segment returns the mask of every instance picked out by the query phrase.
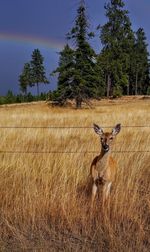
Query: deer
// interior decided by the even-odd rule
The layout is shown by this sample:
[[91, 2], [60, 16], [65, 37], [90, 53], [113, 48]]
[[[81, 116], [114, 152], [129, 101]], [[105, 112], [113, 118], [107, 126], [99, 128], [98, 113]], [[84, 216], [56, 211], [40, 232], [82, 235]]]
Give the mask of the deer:
[[94, 129], [95, 133], [99, 135], [100, 137], [101, 150], [99, 155], [94, 158], [91, 164], [90, 171], [90, 176], [92, 179], [92, 197], [91, 202], [93, 208], [94, 201], [97, 193], [97, 192], [99, 185], [102, 185], [103, 190], [102, 193], [103, 202], [103, 206], [105, 205], [110, 194], [112, 185], [115, 180], [117, 169], [117, 163], [115, 159], [114, 160], [111, 153], [112, 145], [112, 144], [118, 133], [120, 132], [121, 128], [121, 124], [117, 124], [112, 130], [112, 132], [104, 132], [102, 128], [96, 124], [93, 124]]

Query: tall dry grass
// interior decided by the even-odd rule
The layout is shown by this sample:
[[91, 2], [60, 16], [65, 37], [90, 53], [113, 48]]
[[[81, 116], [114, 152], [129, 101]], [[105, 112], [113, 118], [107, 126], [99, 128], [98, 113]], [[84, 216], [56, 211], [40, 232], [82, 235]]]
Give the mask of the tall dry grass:
[[[118, 163], [117, 178], [112, 190], [110, 202], [104, 211], [101, 207], [101, 189], [96, 200], [93, 215], [90, 214], [90, 195], [87, 186], [90, 164], [96, 153], [88, 153], [88, 151], [100, 152], [99, 140], [92, 129], [45, 129], [25, 128], [10, 129], [0, 128], [0, 135], [1, 142], [0, 149], [0, 250], [20, 251], [33, 248], [38, 251], [145, 251], [150, 251], [150, 240], [149, 236], [150, 228], [150, 152], [132, 153], [112, 153]], [[101, 125], [112, 126], [119, 122], [123, 125], [150, 125], [150, 110], [149, 101], [135, 100], [121, 100], [117, 101], [100, 101], [94, 109], [87, 109], [77, 110], [70, 108], [63, 109], [55, 108], [50, 108], [44, 103], [35, 105], [0, 107], [1, 126], [92, 126], [93, 122]], [[150, 150], [150, 128], [122, 128], [112, 149], [119, 151], [128, 150], [133, 151], [137, 150], [146, 151]], [[5, 153], [1, 151], [13, 151], [38, 152], [36, 153]], [[50, 151], [63, 152], [76, 151], [80, 153], [41, 153]]]

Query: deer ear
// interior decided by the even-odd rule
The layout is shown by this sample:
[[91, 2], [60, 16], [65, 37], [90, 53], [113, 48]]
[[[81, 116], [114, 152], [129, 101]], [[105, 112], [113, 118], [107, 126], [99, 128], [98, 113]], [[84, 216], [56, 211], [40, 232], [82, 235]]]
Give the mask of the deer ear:
[[97, 125], [95, 124], [93, 124], [94, 130], [97, 134], [102, 135], [103, 133], [103, 129]]
[[112, 134], [115, 136], [116, 135], [120, 132], [121, 128], [121, 124], [117, 124], [112, 130]]

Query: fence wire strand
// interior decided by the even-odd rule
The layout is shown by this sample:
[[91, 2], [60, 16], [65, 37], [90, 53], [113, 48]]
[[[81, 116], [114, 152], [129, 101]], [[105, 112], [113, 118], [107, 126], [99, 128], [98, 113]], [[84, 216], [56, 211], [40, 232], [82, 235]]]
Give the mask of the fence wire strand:
[[[0, 129], [91, 129], [94, 127], [90, 126], [0, 126]], [[120, 127], [124, 128], [149, 128], [150, 126], [150, 125], [132, 125], [128, 126], [127, 125], [123, 126]], [[113, 128], [114, 126], [114, 125], [112, 126], [100, 126], [103, 128]]]
[[[97, 154], [100, 152], [96, 151], [79, 151], [81, 152], [75, 151], [19, 151], [21, 150], [17, 151], [6, 151], [0, 150], [0, 154], [92, 154], [97, 153]], [[124, 150], [122, 151], [112, 151], [112, 153], [150, 153], [149, 149], [148, 151], [135, 150], [134, 152], [134, 150], [128, 151]]]

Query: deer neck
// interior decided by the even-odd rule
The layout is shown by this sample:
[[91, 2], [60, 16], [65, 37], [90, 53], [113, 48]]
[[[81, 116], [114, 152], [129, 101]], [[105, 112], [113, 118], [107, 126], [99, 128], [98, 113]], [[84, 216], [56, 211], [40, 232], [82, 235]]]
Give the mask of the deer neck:
[[105, 172], [108, 166], [109, 162], [109, 158], [111, 154], [111, 153], [110, 149], [108, 152], [105, 152], [102, 148], [101, 151], [99, 155], [99, 156], [96, 157], [96, 164], [95, 162], [96, 170], [97, 170], [100, 177], [103, 177], [104, 176], [104, 172]]
[[109, 157], [111, 153], [111, 149], [110, 149], [106, 152], [102, 147], [101, 150], [100, 154], [101, 158], [105, 157], [105, 158]]
[[101, 150], [99, 157], [99, 161], [104, 168], [108, 163], [109, 159], [109, 158], [111, 154], [111, 150], [110, 150], [106, 152], [102, 149]]

